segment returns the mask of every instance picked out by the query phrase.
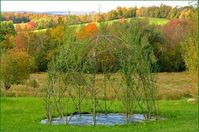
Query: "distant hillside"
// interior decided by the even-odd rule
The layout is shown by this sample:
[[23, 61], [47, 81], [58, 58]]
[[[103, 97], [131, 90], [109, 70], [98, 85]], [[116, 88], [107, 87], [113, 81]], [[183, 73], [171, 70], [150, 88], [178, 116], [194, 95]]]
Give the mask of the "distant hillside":
[[[70, 14], [77, 15], [92, 14], [97, 12], [91, 11], [45, 11], [41, 12], [29, 11], [10, 11], [11, 14], [11, 12], [20, 13], [28, 13], [37, 14], [41, 14], [56, 15], [61, 15], [66, 16]], [[5, 12], [1, 12], [4, 13], [9, 13], [9, 11], [3, 11]]]

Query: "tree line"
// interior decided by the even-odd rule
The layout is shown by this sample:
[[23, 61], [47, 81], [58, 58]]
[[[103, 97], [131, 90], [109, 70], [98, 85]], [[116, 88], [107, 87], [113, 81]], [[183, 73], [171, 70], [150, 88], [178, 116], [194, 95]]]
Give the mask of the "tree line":
[[14, 21], [12, 22], [16, 24], [19, 23], [30, 23], [28, 22], [34, 23], [34, 27], [35, 29], [39, 29], [50, 28], [56, 26], [58, 23], [58, 18], [61, 17], [69, 23], [73, 25], [75, 24], [79, 24], [92, 22], [94, 21], [98, 22], [107, 21], [111, 20], [124, 18], [141, 17], [154, 17], [158, 18], [175, 19], [183, 19], [188, 17], [192, 17], [193, 14], [196, 13], [196, 9], [192, 6], [178, 7], [173, 7], [165, 5], [161, 4], [163, 5], [158, 6], [144, 7], [137, 8], [139, 7], [128, 7], [130, 8], [122, 7], [118, 7], [115, 9], [105, 13], [96, 12], [94, 13], [89, 13], [82, 15], [77, 15], [71, 14], [66, 16], [60, 15], [39, 14], [27, 12], [22, 13], [16, 12], [3, 12], [1, 15], [0, 20], [3, 21], [10, 21], [8, 20]]

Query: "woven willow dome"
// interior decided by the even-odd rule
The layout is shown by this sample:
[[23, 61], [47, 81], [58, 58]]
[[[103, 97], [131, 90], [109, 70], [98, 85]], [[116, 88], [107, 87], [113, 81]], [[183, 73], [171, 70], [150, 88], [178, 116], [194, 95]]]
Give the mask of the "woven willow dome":
[[[49, 77], [48, 86], [46, 92], [46, 114], [49, 122], [51, 122], [54, 113], [58, 112], [62, 118], [66, 119], [66, 124], [70, 124], [70, 120], [73, 116], [73, 113], [79, 114], [80, 118], [83, 113], [90, 113], [93, 117], [93, 125], [97, 124], [96, 116], [100, 113], [107, 114], [112, 111], [114, 107], [120, 108], [120, 113], [126, 114], [126, 123], [128, 123], [131, 116], [137, 111], [144, 113], [147, 119], [157, 116], [158, 109], [157, 108], [156, 95], [157, 91], [155, 86], [150, 68], [150, 61], [147, 54], [147, 48], [142, 49], [139, 45], [132, 45], [126, 44], [123, 40], [116, 36], [106, 35], [96, 35], [90, 39], [82, 49], [76, 44], [71, 44], [67, 50], [60, 50], [60, 52], [51, 64], [51, 68], [49, 70]], [[60, 67], [64, 67], [65, 70], [60, 70]], [[100, 75], [96, 73], [100, 71]]]

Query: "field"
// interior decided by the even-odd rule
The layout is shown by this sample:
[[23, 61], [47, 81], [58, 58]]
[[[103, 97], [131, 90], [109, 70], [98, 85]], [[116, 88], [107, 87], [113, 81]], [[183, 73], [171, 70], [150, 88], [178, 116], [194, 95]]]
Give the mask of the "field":
[[[154, 76], [156, 80], [157, 88], [159, 89], [158, 96], [159, 99], [181, 99], [185, 97], [189, 97], [187, 93], [189, 92], [190, 84], [190, 79], [187, 73], [186, 72], [176, 73], [178, 72], [168, 73], [164, 72], [166, 73], [158, 73], [158, 74]], [[7, 96], [21, 97], [26, 96], [43, 96], [45, 93], [44, 89], [46, 81], [47, 75], [47, 73], [33, 73], [35, 74], [31, 74], [30, 79], [22, 85], [14, 85], [7, 91], [2, 91], [2, 94], [4, 94]], [[36, 81], [38, 86], [34, 88], [31, 83], [31, 82]], [[99, 74], [97, 77], [99, 81], [101, 81], [102, 75]], [[113, 75], [117, 77], [119, 75]]]
[[[159, 101], [160, 115], [166, 118], [166, 120], [157, 121], [157, 122], [150, 121], [142, 123], [136, 123], [128, 125], [111, 127], [105, 126], [96, 126], [98, 127], [88, 126], [79, 127], [77, 126], [68, 126], [62, 125], [58, 126], [54, 125], [42, 125], [39, 123], [41, 119], [45, 118], [45, 111], [43, 98], [38, 96], [43, 96], [44, 92], [43, 88], [46, 81], [47, 73], [42, 73], [32, 74], [30, 78], [38, 81], [39, 87], [34, 89], [25, 85], [15, 85], [8, 91], [4, 93], [8, 96], [24, 96], [22, 97], [1, 97], [1, 131], [6, 132], [37, 132], [35, 131], [50, 132], [75, 131], [77, 132], [92, 131], [105, 131], [110, 132], [114, 131], [137, 132], [195, 132], [198, 130], [197, 123], [197, 109], [198, 105], [194, 103], [187, 102], [187, 94], [190, 84], [189, 75], [185, 72], [180, 73], [157, 73], [156, 80], [159, 91]], [[118, 107], [120, 102], [115, 102], [114, 106], [110, 112], [120, 112], [121, 108]], [[102, 75], [98, 75], [99, 80]], [[37, 91], [35, 95], [33, 91]], [[30, 97], [31, 96], [36, 96], [38, 97]], [[27, 95], [28, 97], [23, 97]]]

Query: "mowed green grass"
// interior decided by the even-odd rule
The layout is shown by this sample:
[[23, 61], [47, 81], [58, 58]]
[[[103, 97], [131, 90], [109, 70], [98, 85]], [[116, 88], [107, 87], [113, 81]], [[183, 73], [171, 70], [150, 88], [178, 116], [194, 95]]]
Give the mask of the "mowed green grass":
[[[43, 98], [39, 97], [1, 97], [1, 132], [103, 132], [160, 132], [198, 132], [198, 114], [197, 110], [198, 104], [188, 103], [185, 99], [179, 100], [163, 100], [159, 101], [160, 115], [166, 118], [166, 120], [156, 121], [149, 121], [142, 123], [133, 123], [128, 125], [106, 126], [95, 126], [97, 127], [89, 126], [78, 126], [56, 125], [43, 125], [39, 123], [41, 119], [45, 118], [45, 114]], [[114, 109], [115, 112], [119, 111], [117, 104]]]
[[[168, 19], [160, 18], [146, 17], [135, 17], [131, 18], [128, 18], [124, 20], [130, 21], [130, 20], [138, 18], [143, 19], [148, 19], [149, 23], [150, 24], [159, 25], [163, 25], [169, 22], [169, 20]], [[102, 22], [104, 23], [111, 24], [115, 22], [120, 21], [120, 19], [115, 19], [117, 20], [113, 20]], [[77, 30], [83, 25], [87, 25], [88, 23], [84, 24], [82, 24], [72, 25], [72, 26], [77, 28]], [[48, 29], [41, 29], [40, 30], [36, 30], [33, 32], [44, 32]], [[99, 22], [95, 22], [98, 27], [100, 23]]]

